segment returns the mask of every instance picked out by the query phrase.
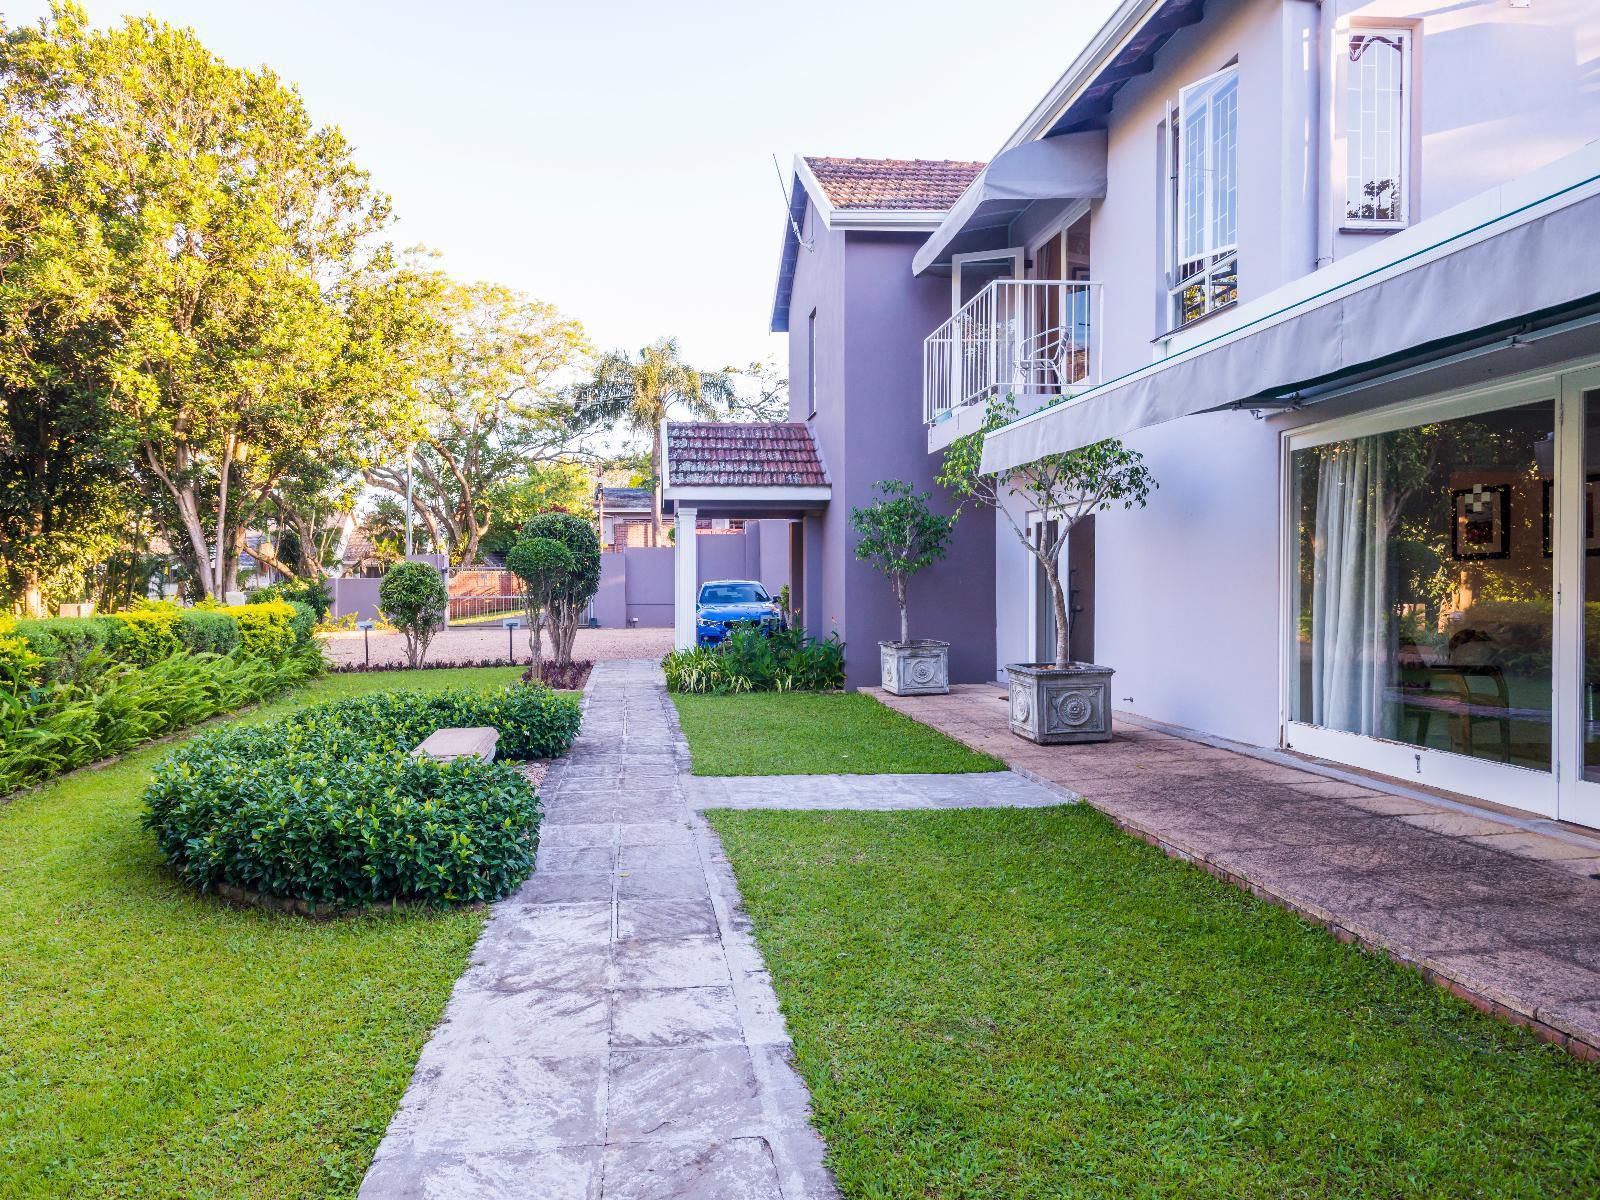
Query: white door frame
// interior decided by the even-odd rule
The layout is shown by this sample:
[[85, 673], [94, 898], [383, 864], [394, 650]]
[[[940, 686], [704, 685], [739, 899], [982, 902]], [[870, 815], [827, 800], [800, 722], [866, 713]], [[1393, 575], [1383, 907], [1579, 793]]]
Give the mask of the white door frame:
[[[1560, 552], [1582, 504], [1582, 392], [1600, 386], [1600, 365], [1591, 361], [1519, 376], [1489, 387], [1462, 389], [1287, 431], [1280, 440], [1280, 720], [1284, 747], [1400, 779], [1517, 807], [1533, 813], [1600, 825], [1600, 786], [1577, 781], [1582, 742], [1582, 557]], [[1292, 720], [1294, 662], [1299, 653], [1297, 598], [1298, 515], [1293, 509], [1293, 452], [1310, 447], [1540, 401], [1554, 401], [1557, 462], [1552, 535], [1552, 588], [1554, 595], [1551, 770], [1542, 771], [1399, 742], [1323, 728]]]
[[1025, 247], [1007, 247], [1002, 249], [972, 252], [952, 255], [952, 316], [964, 306], [961, 298], [962, 268], [965, 263], [997, 262], [1009, 259], [1012, 264], [1012, 279], [1023, 279], [1025, 274], [1026, 252]]
[[1600, 391], [1600, 365], [1567, 372], [1562, 375], [1558, 415], [1557, 462], [1551, 537], [1556, 573], [1556, 624], [1553, 650], [1554, 686], [1558, 699], [1555, 729], [1559, 818], [1600, 828], [1600, 784], [1584, 780], [1584, 712], [1586, 552], [1583, 543], [1583, 508], [1586, 483], [1585, 392]]

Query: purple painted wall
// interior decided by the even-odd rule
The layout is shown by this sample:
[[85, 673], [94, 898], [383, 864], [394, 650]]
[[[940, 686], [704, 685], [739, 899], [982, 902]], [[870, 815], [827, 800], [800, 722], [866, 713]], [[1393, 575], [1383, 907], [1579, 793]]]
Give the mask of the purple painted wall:
[[333, 597], [329, 612], [330, 619], [337, 620], [353, 614], [358, 621], [374, 619], [378, 616], [378, 594], [381, 578], [344, 577], [329, 581]]
[[[806, 419], [808, 317], [817, 311], [817, 411], [812, 424], [834, 491], [827, 512], [806, 522], [806, 595], [802, 614], [808, 628], [820, 635], [835, 631], [847, 644], [847, 678], [851, 688], [879, 683], [877, 641], [898, 638], [899, 616], [887, 583], [870, 565], [855, 560], [849, 510], [872, 502], [876, 481], [899, 478], [936, 494], [936, 508], [947, 513], [953, 507], [932, 481], [940, 461], [927, 453], [922, 414], [922, 338], [949, 316], [949, 280], [913, 277], [910, 260], [925, 235], [830, 231], [808, 210], [806, 232], [816, 249], [801, 254], [795, 277], [790, 326], [791, 418]], [[970, 517], [959, 523], [949, 558], [914, 580], [910, 600], [911, 636], [950, 640], [952, 682], [980, 682], [994, 679], [995, 639], [994, 536], [993, 522]]]

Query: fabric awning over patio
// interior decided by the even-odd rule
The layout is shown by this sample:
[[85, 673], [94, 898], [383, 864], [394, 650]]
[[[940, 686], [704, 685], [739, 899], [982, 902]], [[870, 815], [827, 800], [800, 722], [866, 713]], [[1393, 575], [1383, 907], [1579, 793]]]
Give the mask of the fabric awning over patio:
[[1167, 358], [1091, 389], [1068, 402], [1024, 417], [986, 437], [982, 467], [997, 472], [1194, 413], [1296, 400], [1302, 390], [1419, 356], [1445, 357], [1473, 336], [1559, 315], [1600, 295], [1600, 143], [1544, 169], [1492, 190], [1235, 311], [1224, 330], [1182, 346]]
[[913, 273], [920, 274], [935, 264], [948, 264], [953, 254], [975, 249], [991, 249], [985, 234], [1006, 228], [1028, 205], [1040, 200], [1096, 199], [1105, 197], [1107, 182], [1107, 136], [1104, 130], [1089, 130], [1030, 141], [1002, 153], [979, 174], [913, 259]]

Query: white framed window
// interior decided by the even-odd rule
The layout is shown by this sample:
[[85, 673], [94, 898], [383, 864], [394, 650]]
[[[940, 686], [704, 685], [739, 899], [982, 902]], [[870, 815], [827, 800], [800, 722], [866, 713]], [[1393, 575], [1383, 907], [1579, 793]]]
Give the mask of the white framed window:
[[1411, 32], [1406, 29], [1361, 28], [1345, 32], [1340, 39], [1344, 72], [1344, 109], [1342, 122], [1346, 138], [1343, 224], [1357, 228], [1402, 228], [1408, 220], [1410, 129]]
[[817, 375], [816, 360], [817, 339], [816, 334], [817, 312], [814, 308], [809, 314], [807, 329], [806, 391], [808, 419], [816, 417], [817, 409], [816, 384]]
[[1169, 282], [1172, 326], [1181, 327], [1237, 300], [1238, 198], [1238, 68], [1229, 67], [1182, 89], [1177, 110], [1170, 117], [1174, 187], [1173, 201], [1174, 269]]

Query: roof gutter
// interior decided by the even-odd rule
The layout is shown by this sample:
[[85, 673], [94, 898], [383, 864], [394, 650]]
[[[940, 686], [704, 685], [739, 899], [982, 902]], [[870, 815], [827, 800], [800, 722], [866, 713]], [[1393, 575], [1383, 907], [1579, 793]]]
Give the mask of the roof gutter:
[[1125, 0], [1117, 12], [1103, 24], [1094, 37], [1000, 149], [1001, 153], [1042, 136], [1077, 98], [1078, 94], [1093, 83], [1102, 69], [1168, 0]]

